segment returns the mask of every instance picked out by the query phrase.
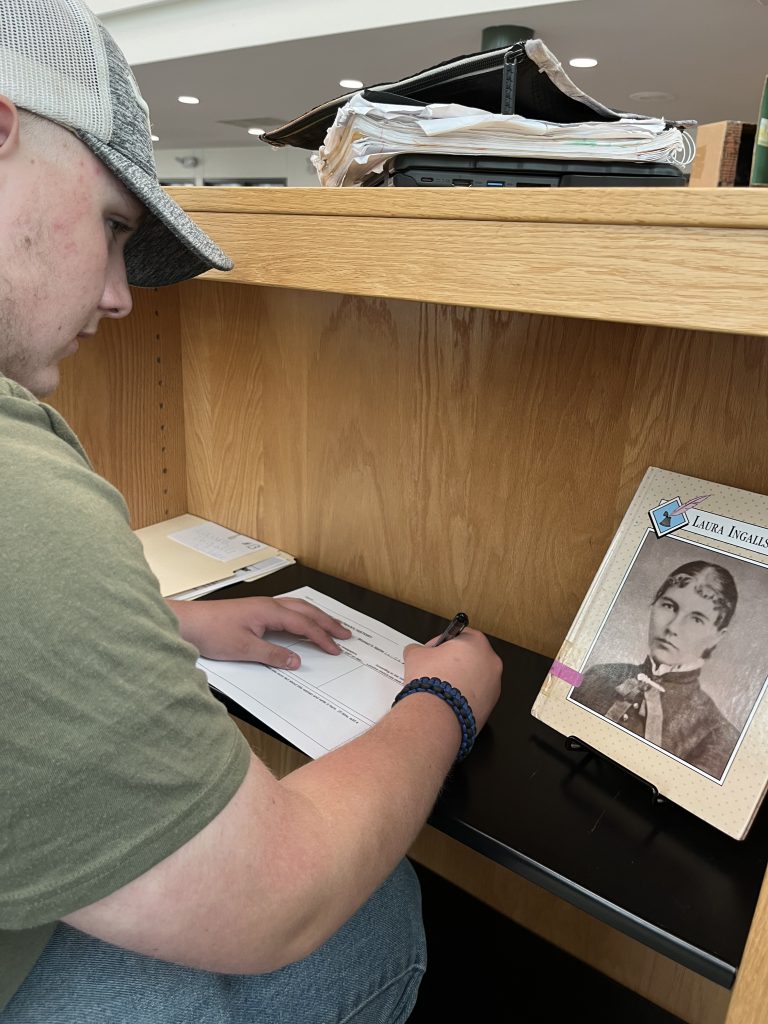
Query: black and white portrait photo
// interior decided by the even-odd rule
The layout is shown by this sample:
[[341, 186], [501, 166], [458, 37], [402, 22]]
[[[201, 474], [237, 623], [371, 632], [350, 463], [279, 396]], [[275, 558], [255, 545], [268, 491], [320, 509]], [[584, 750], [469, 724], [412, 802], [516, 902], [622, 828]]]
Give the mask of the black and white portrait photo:
[[768, 673], [768, 646], [765, 642], [765, 625], [768, 614], [768, 567], [754, 561], [670, 536], [660, 540], [648, 531], [589, 652], [582, 673], [582, 683], [571, 692], [569, 699], [713, 778], [720, 781], [737, 746], [742, 731], [764, 687]]

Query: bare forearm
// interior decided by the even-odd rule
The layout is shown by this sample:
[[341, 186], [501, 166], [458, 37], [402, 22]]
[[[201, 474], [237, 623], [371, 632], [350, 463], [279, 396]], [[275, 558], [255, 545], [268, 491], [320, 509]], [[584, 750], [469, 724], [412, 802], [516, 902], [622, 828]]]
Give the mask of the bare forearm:
[[[237, 793], [215, 819], [175, 852], [128, 885], [67, 917], [68, 922], [114, 944], [207, 970], [255, 973], [269, 971], [307, 955], [338, 929], [397, 865], [427, 818], [460, 746], [461, 731], [453, 710], [439, 697], [421, 693], [408, 695], [368, 733], [278, 781], [255, 756]], [[469, 702], [481, 729], [499, 693], [500, 662], [481, 634], [471, 633], [436, 649], [414, 645], [406, 650], [406, 678], [417, 678], [427, 673], [456, 683]]]
[[345, 921], [394, 868], [407, 851], [429, 815], [458, 751], [461, 735], [455, 715], [446, 704], [428, 693], [410, 696], [362, 737], [290, 774], [280, 784], [287, 791], [310, 802], [317, 815], [315, 842], [319, 845], [318, 873], [304, 898], [315, 905], [315, 915], [297, 941], [313, 948]]
[[69, 923], [114, 944], [206, 970], [240, 973], [266, 973], [308, 955], [339, 928], [398, 864], [426, 819], [459, 747], [460, 731], [452, 710], [437, 698], [425, 694], [408, 697], [367, 734], [276, 782], [255, 759], [245, 782], [228, 807], [194, 839], [142, 877], [103, 900], [66, 918]]

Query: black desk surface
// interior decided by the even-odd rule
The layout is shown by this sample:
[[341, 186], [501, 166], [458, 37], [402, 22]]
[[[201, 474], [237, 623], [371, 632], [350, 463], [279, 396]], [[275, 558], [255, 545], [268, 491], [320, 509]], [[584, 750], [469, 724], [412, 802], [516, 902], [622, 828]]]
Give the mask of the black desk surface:
[[[502, 696], [470, 757], [454, 770], [429, 821], [433, 826], [656, 950], [721, 985], [731, 986], [740, 961], [765, 871], [768, 848], [768, 801], [744, 841], [733, 840], [672, 803], [653, 804], [649, 788], [610, 762], [588, 754], [566, 751], [564, 738], [532, 717], [530, 709], [552, 661], [502, 640], [490, 639], [505, 663]], [[422, 642], [442, 631], [447, 620], [296, 564], [260, 580], [215, 592], [211, 599], [259, 594], [276, 595], [308, 585]], [[230, 711], [268, 731], [262, 724], [228, 700]]]

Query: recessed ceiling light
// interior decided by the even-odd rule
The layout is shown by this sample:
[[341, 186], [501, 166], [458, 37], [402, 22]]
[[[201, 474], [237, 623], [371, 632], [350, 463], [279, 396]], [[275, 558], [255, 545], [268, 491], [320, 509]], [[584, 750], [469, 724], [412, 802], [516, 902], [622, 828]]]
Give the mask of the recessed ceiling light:
[[265, 129], [256, 127], [248, 128], [248, 134], [254, 136], [260, 136], [265, 134]]
[[598, 62], [596, 59], [590, 58], [576, 58], [569, 60], [570, 66], [578, 68], [591, 68], [597, 66]]
[[151, 139], [153, 142], [157, 142], [160, 141], [159, 136], [153, 134], [151, 135]]
[[641, 101], [655, 101], [670, 100], [676, 98], [673, 94], [661, 91], [640, 91], [630, 94], [630, 99]]
[[363, 88], [364, 82], [354, 79], [343, 79], [339, 81], [339, 85], [343, 88], [350, 89], [354, 90]]
[[183, 95], [178, 97], [178, 102], [183, 104], [194, 105], [199, 104], [200, 101], [198, 97], [192, 96], [187, 96]]

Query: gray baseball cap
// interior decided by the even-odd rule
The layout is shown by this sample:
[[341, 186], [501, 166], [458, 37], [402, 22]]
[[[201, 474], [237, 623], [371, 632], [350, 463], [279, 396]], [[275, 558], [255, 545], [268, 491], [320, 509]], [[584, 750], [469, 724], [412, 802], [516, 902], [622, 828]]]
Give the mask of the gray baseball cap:
[[165, 285], [192, 278], [210, 269], [231, 270], [233, 261], [175, 203], [158, 183], [152, 144], [149, 111], [126, 59], [106, 29], [80, 0], [0, 0], [0, 93], [27, 110], [70, 129], [146, 207], [149, 215], [126, 246], [125, 259], [129, 283], [146, 287]]

